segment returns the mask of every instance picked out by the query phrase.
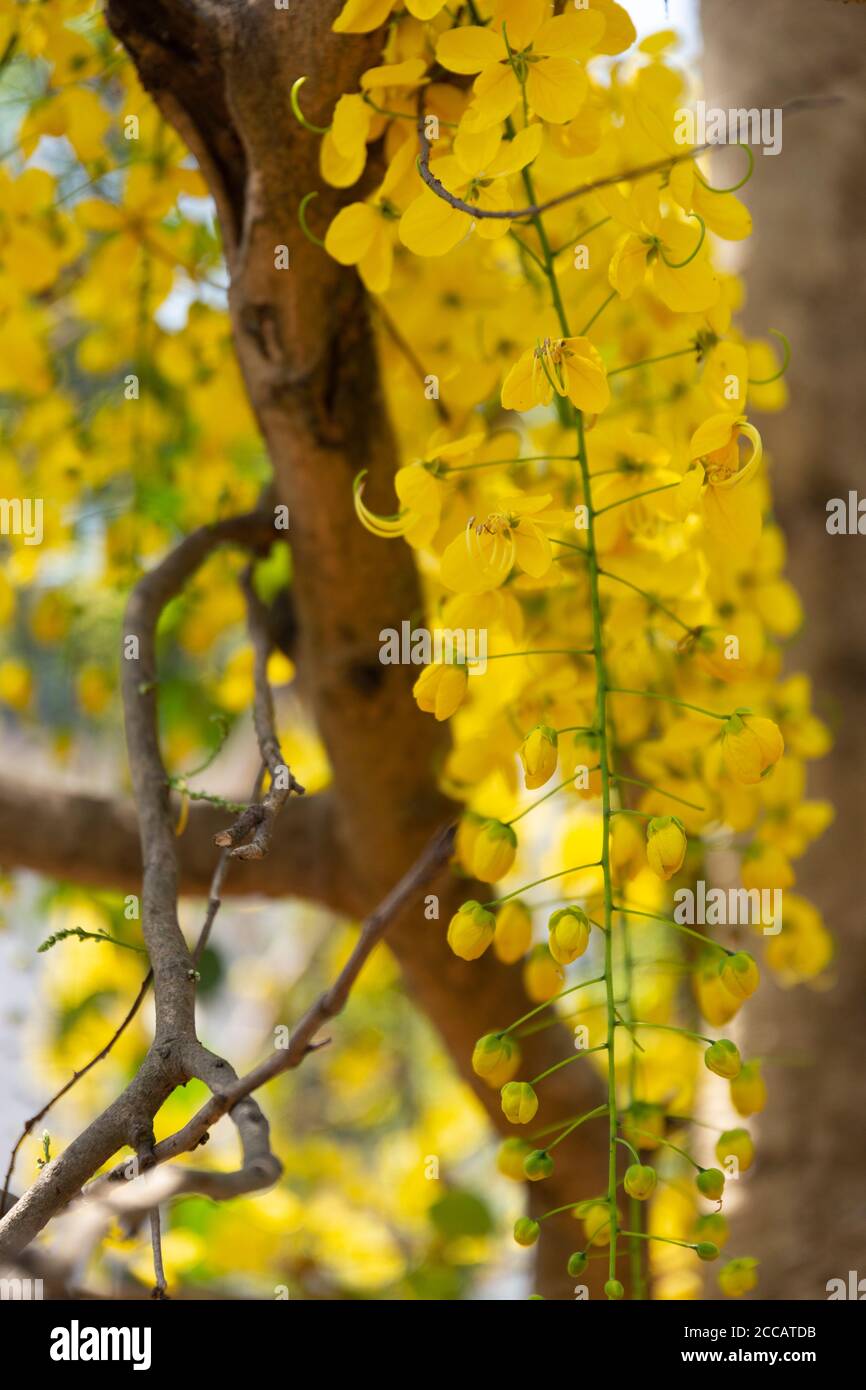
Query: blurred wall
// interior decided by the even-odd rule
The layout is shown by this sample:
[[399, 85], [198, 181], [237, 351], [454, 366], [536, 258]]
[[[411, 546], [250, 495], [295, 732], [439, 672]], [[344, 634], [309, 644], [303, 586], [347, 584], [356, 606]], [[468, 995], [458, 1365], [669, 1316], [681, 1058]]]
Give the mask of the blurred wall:
[[[866, 928], [863, 886], [866, 850], [866, 536], [829, 536], [825, 528], [827, 500], [855, 490], [866, 499], [866, 4], [823, 0], [701, 0], [705, 45], [705, 98], [712, 106], [776, 107], [796, 97], [835, 93], [845, 104], [792, 116], [783, 126], [783, 151], [776, 157], [757, 156], [756, 173], [742, 195], [753, 211], [756, 229], [744, 266], [748, 296], [745, 320], [751, 334], [781, 328], [793, 342], [788, 411], [757, 420], [774, 463], [777, 514], [789, 543], [789, 571], [805, 603], [808, 625], [787, 659], [788, 670], [807, 670], [813, 678], [817, 710], [838, 727], [834, 753], [810, 772], [810, 792], [836, 802], [838, 822], [800, 864], [797, 889], [817, 902], [839, 943], [833, 990], [783, 992], [767, 979], [746, 1013], [749, 1054], [793, 1054], [807, 1064], [767, 1067], [771, 1101], [758, 1127], [760, 1163], [744, 1180], [748, 1195], [735, 1230], [736, 1250], [761, 1258], [761, 1298], [826, 1298], [826, 1281], [854, 1269], [866, 1277]], [[732, 182], [741, 175], [742, 156], [733, 151], [713, 166], [715, 182]]]

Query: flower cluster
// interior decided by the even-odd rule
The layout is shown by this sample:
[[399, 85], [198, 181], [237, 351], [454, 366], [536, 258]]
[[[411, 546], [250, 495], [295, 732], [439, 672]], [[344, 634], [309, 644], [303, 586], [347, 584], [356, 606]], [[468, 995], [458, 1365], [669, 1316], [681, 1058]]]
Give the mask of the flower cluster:
[[[452, 746], [443, 769], [443, 787], [463, 804], [455, 867], [478, 885], [509, 880], [505, 894], [469, 897], [447, 926], [451, 950], [469, 962], [489, 951], [522, 971], [531, 1011], [478, 1042], [472, 1065], [501, 1095], [506, 1120], [547, 1134], [506, 1140], [499, 1165], [518, 1181], [543, 1181], [554, 1169], [553, 1149], [584, 1122], [608, 1125], [611, 1185], [603, 1198], [575, 1192], [574, 1278], [598, 1255], [608, 1260], [607, 1297], [624, 1296], [624, 1254], [630, 1253], [630, 1291], [640, 1297], [651, 1278], [657, 1297], [696, 1296], [700, 1261], [715, 1260], [729, 1235], [722, 1207], [726, 1178], [751, 1166], [754, 1145], [745, 1127], [722, 1131], [710, 1167], [693, 1158], [688, 1120], [700, 1104], [700, 1085], [725, 1083], [736, 1117], [755, 1115], [766, 1101], [760, 1061], [743, 1059], [732, 1040], [706, 1034], [729, 1024], [759, 985], [758, 954], [785, 985], [814, 979], [830, 962], [832, 943], [815, 907], [791, 893], [797, 860], [832, 819], [826, 804], [805, 799], [805, 764], [829, 747], [803, 675], [780, 677], [780, 648], [801, 623], [798, 599], [788, 583], [761, 438], [748, 413], [782, 408], [787, 391], [770, 342], [750, 340], [734, 322], [743, 287], [719, 266], [715, 243], [748, 237], [752, 218], [735, 190], [714, 188], [697, 152], [675, 143], [676, 113], [690, 97], [670, 30], [638, 42], [626, 8], [612, 0], [562, 8], [542, 0], [474, 0], [447, 8], [434, 0], [348, 0], [334, 27], [344, 35], [369, 32], [390, 15], [380, 62], [340, 101], [321, 144], [321, 176], [338, 187], [353, 187], [367, 166], [380, 170], [376, 188], [341, 210], [324, 236], [327, 252], [358, 271], [399, 333], [381, 339], [392, 410], [404, 455], [393, 516], [376, 517], [355, 488], [360, 522], [387, 539], [400, 537], [418, 551], [432, 626], [483, 628], [489, 635], [488, 667], [473, 680], [465, 662], [427, 667], [414, 685], [419, 708], [451, 724]], [[556, 1017], [583, 1025], [587, 1043], [569, 1060], [600, 1070], [607, 1102], [551, 1136], [544, 1128], [544, 1076], [521, 1079], [520, 1037]], [[720, 847], [738, 867], [741, 903], [784, 892], [782, 920], [713, 925], [677, 917], [672, 895], [713, 877]], [[742, 1255], [721, 1269], [720, 1290], [735, 1297], [756, 1285], [755, 1259]], [[534, 1245], [543, 1223], [521, 1216], [514, 1231], [518, 1245]], [[742, 948], [743, 924], [756, 944]]]

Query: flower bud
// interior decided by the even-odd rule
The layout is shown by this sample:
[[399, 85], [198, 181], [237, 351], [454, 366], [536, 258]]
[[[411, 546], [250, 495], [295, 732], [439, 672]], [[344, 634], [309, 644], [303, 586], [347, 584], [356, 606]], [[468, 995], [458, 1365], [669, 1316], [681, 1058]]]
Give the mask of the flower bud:
[[543, 1003], [553, 998], [563, 986], [563, 972], [551, 955], [547, 945], [539, 944], [530, 951], [523, 968], [523, 982], [527, 995], [533, 1003]]
[[657, 1177], [655, 1170], [651, 1166], [639, 1164], [632, 1164], [626, 1170], [624, 1177], [624, 1189], [630, 1196], [642, 1201], [648, 1200], [652, 1195], [656, 1187]]
[[719, 1271], [718, 1284], [724, 1294], [730, 1297], [738, 1297], [754, 1289], [757, 1284], [757, 1269], [758, 1261], [752, 1257], [740, 1257], [729, 1262]]
[[580, 1277], [584, 1272], [588, 1266], [588, 1257], [584, 1251], [576, 1251], [569, 1257], [567, 1265], [567, 1271], [570, 1276], [574, 1278]]
[[524, 770], [526, 788], [532, 790], [539, 788], [547, 782], [556, 770], [558, 757], [558, 736], [556, 730], [545, 724], [538, 724], [527, 735], [519, 751]]
[[619, 1300], [623, 1298], [624, 1294], [624, 1288], [621, 1282], [615, 1279], [609, 1279], [604, 1286], [604, 1291], [608, 1299], [613, 1300]]
[[724, 1164], [727, 1159], [732, 1156], [736, 1158], [740, 1172], [748, 1171], [754, 1160], [754, 1146], [751, 1136], [745, 1128], [737, 1128], [723, 1132], [717, 1142], [715, 1149], [716, 1156], [720, 1164]]
[[721, 1170], [714, 1168], [703, 1169], [698, 1173], [695, 1181], [699, 1191], [707, 1198], [714, 1201], [721, 1199], [725, 1185], [725, 1175]]
[[424, 667], [413, 687], [413, 695], [419, 708], [424, 712], [433, 713], [437, 721], [443, 721], [449, 718], [459, 707], [466, 695], [468, 683], [468, 673], [466, 665], [435, 663]]
[[517, 836], [511, 827], [496, 819], [488, 819], [480, 827], [473, 846], [472, 868], [476, 877], [486, 883], [493, 883], [504, 877], [511, 870], [516, 854]]
[[688, 845], [688, 841], [682, 824], [676, 817], [665, 816], [652, 818], [647, 824], [647, 859], [649, 866], [656, 875], [665, 880], [669, 880], [682, 866]]
[[752, 956], [745, 951], [738, 951], [732, 955], [724, 957], [719, 972], [722, 983], [732, 996], [740, 1000], [750, 997], [758, 987], [760, 977], [758, 967]]
[[506, 1139], [501, 1143], [497, 1152], [497, 1168], [500, 1173], [509, 1178], [516, 1181], [525, 1181], [525, 1175], [523, 1167], [525, 1159], [532, 1150], [532, 1145], [525, 1140], [517, 1136]]
[[472, 1056], [472, 1067], [474, 1072], [492, 1087], [500, 1087], [511, 1079], [520, 1068], [521, 1054], [518, 1044], [507, 1034], [497, 1034], [491, 1033], [481, 1037], [475, 1045]]
[[508, 1120], [514, 1124], [527, 1124], [533, 1119], [538, 1109], [538, 1098], [531, 1084], [527, 1082], [510, 1081], [501, 1088], [501, 1104], [503, 1112]]
[[494, 950], [497, 957], [505, 963], [512, 964], [524, 956], [530, 948], [532, 933], [532, 916], [526, 905], [520, 899], [513, 899], [503, 904], [496, 916], [496, 923], [494, 941]]
[[713, 1027], [722, 1027], [737, 1014], [743, 1003], [742, 999], [733, 996], [725, 986], [719, 973], [719, 966], [715, 952], [711, 961], [706, 959], [699, 962], [692, 978], [695, 997], [701, 1014]]
[[727, 770], [732, 779], [740, 784], [751, 785], [759, 783], [779, 760], [784, 752], [784, 741], [780, 730], [773, 721], [744, 712], [738, 712], [724, 722], [722, 738], [722, 751]]
[[720, 1252], [718, 1246], [712, 1242], [707, 1241], [697, 1242], [695, 1248], [696, 1252], [701, 1260], [708, 1261], [712, 1261], [718, 1258]]
[[540, 1232], [540, 1226], [538, 1222], [525, 1216], [518, 1219], [515, 1223], [513, 1233], [516, 1243], [524, 1247], [530, 1247], [537, 1242]]
[[486, 910], [475, 900], [466, 901], [451, 919], [447, 933], [448, 944], [456, 955], [467, 961], [479, 958], [490, 944], [494, 937], [495, 920], [492, 913]]
[[548, 925], [550, 953], [557, 962], [563, 965], [571, 963], [585, 953], [589, 941], [590, 925], [585, 913], [580, 908], [571, 907], [555, 911], [551, 916]]
[[728, 1079], [734, 1078], [739, 1074], [742, 1064], [739, 1052], [734, 1043], [728, 1039], [720, 1039], [710, 1045], [704, 1055], [705, 1064], [709, 1070], [721, 1077]]
[[766, 1085], [761, 1074], [760, 1063], [756, 1061], [744, 1063], [738, 1076], [731, 1081], [730, 1092], [732, 1103], [738, 1114], [747, 1117], [763, 1110], [767, 1099]]
[[527, 1157], [524, 1163], [524, 1175], [532, 1181], [543, 1180], [551, 1175], [554, 1169], [554, 1161], [545, 1150], [534, 1150]]
[[623, 1136], [635, 1149], [651, 1151], [658, 1148], [660, 1140], [664, 1137], [665, 1117], [662, 1107], [651, 1102], [635, 1101], [622, 1116]]
[[575, 1209], [575, 1213], [582, 1221], [587, 1245], [604, 1246], [610, 1244], [611, 1234], [611, 1212], [607, 1202], [590, 1200]]
[[708, 1240], [720, 1248], [725, 1245], [729, 1237], [729, 1228], [727, 1218], [720, 1212], [711, 1212], [700, 1217], [695, 1224], [695, 1236], [700, 1240]]

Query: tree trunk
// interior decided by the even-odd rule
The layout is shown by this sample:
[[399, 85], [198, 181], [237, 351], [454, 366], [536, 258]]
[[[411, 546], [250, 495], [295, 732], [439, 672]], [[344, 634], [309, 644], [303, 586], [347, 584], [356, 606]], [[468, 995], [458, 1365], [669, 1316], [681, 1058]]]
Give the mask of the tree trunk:
[[[866, 1226], [862, 1168], [866, 1135], [861, 1086], [866, 1029], [862, 984], [866, 962], [861, 891], [855, 866], [864, 852], [862, 771], [866, 757], [863, 686], [866, 669], [866, 539], [826, 533], [826, 502], [858, 488], [863, 497], [866, 426], [866, 190], [862, 172], [866, 136], [866, 7], [833, 0], [703, 0], [707, 104], [724, 108], [777, 107], [794, 98], [837, 94], [843, 104], [803, 112], [784, 121], [782, 153], [773, 159], [757, 153], [755, 174], [743, 195], [753, 211], [756, 231], [746, 248], [747, 330], [763, 337], [772, 326], [786, 332], [793, 346], [789, 408], [758, 421], [771, 457], [778, 519], [789, 541], [789, 573], [804, 601], [808, 625], [787, 660], [787, 669], [811, 672], [817, 707], [836, 730], [836, 748], [810, 772], [810, 793], [835, 802], [838, 822], [799, 867], [796, 889], [817, 903], [838, 942], [831, 991], [782, 991], [769, 979], [744, 1013], [749, 1055], [790, 1056], [797, 1064], [766, 1066], [770, 1101], [756, 1128], [759, 1162], [743, 1181], [744, 1208], [735, 1223], [736, 1248], [761, 1259], [758, 1297], [824, 1299], [828, 1280], [863, 1266]], [[725, 183], [735, 157], [726, 155], [717, 166]]]

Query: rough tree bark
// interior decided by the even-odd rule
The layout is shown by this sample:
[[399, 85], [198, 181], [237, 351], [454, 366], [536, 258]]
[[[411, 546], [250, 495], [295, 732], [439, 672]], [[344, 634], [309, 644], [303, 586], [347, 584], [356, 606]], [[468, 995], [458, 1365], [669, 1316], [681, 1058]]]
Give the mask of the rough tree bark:
[[[382, 34], [335, 36], [329, 30], [340, 0], [323, 0], [300, 13], [277, 9], [267, 0], [108, 0], [108, 23], [132, 56], [144, 84], [198, 159], [217, 204], [231, 284], [230, 310], [237, 352], [255, 412], [273, 463], [277, 499], [290, 507], [295, 603], [305, 692], [330, 759], [333, 783], [324, 796], [289, 803], [278, 826], [270, 859], [233, 868], [228, 889], [309, 896], [353, 915], [369, 910], [403, 874], [435, 830], [455, 814], [437, 789], [435, 772], [447, 735], [413, 706], [410, 669], [380, 664], [378, 633], [419, 610], [420, 593], [411, 553], [401, 545], [387, 551], [356, 523], [350, 485], [360, 468], [368, 469], [370, 504], [387, 511], [397, 454], [383, 404], [365, 297], [354, 273], [339, 267], [301, 236], [295, 214], [302, 195], [317, 188], [323, 224], [333, 216], [341, 197], [319, 183], [316, 141], [300, 128], [289, 110], [289, 91], [294, 78], [306, 73], [305, 103], [312, 121], [325, 125], [340, 93], [357, 89], [359, 74], [378, 59]], [[480, 1085], [468, 1066], [474, 1038], [526, 1011], [518, 972], [489, 959], [468, 966], [447, 951], [443, 923], [466, 894], [466, 885], [443, 873], [429, 887], [441, 896], [441, 922], [426, 922], [419, 903], [396, 920], [388, 936], [413, 999], [437, 1027], [458, 1068], [501, 1129], [498, 1093]], [[89, 881], [112, 882], [138, 871], [133, 816], [103, 800], [21, 790], [0, 786], [0, 858]], [[530, 1202], [544, 1209], [604, 1189], [606, 1168], [604, 1137], [590, 1125], [563, 1148], [554, 1178], [530, 1189]], [[541, 1121], [575, 1115], [595, 1104], [601, 1091], [587, 1067], [555, 1073], [545, 1091]], [[575, 1223], [568, 1216], [549, 1223], [538, 1283], [549, 1298], [573, 1296], [564, 1261], [574, 1245]], [[208, 840], [218, 826], [211, 811], [197, 807], [181, 846], [181, 887], [199, 891], [209, 878]], [[553, 1030], [536, 1035], [525, 1049], [530, 1075], [566, 1055], [566, 1035]], [[22, 799], [33, 808], [35, 826], [55, 827], [57, 835], [22, 836]], [[290, 246], [291, 270], [275, 270], [275, 247]], [[92, 852], [84, 853], [72, 825], [87, 826]]]
[[775, 508], [789, 543], [789, 571], [805, 602], [807, 626], [787, 665], [812, 672], [818, 705], [837, 730], [836, 749], [810, 775], [810, 790], [837, 803], [838, 822], [802, 865], [796, 888], [816, 900], [838, 940], [838, 958], [830, 992], [783, 992], [768, 981], [746, 1012], [749, 1053], [799, 1055], [807, 1065], [769, 1067], [770, 1101], [757, 1129], [760, 1161], [744, 1185], [746, 1200], [736, 1233], [738, 1246], [761, 1257], [760, 1297], [824, 1298], [827, 1280], [863, 1267], [866, 1227], [862, 1166], [866, 1132], [862, 1102], [862, 1061], [866, 1048], [866, 1012], [861, 1001], [866, 955], [862, 923], [862, 773], [866, 751], [863, 699], [866, 659], [863, 595], [866, 590], [866, 540], [861, 536], [828, 536], [826, 502], [863, 488], [866, 360], [866, 189], [863, 178], [863, 150], [866, 139], [866, 7], [833, 0], [704, 0], [702, 11], [706, 49], [706, 100], [719, 107], [776, 107], [792, 97], [837, 94], [845, 102], [784, 125], [782, 154], [772, 159], [758, 155], [756, 173], [744, 195], [754, 213], [756, 234], [747, 246], [747, 327], [757, 335], [774, 326], [789, 334], [793, 348], [790, 408], [759, 422], [774, 463]]

